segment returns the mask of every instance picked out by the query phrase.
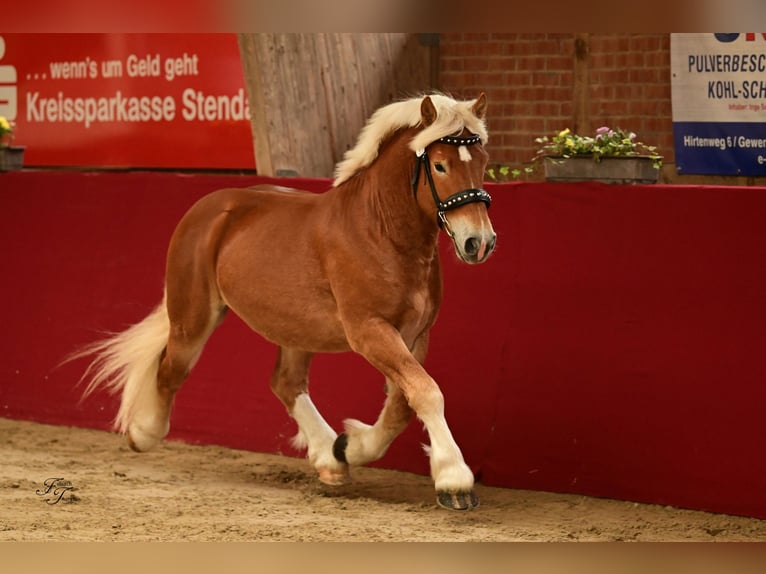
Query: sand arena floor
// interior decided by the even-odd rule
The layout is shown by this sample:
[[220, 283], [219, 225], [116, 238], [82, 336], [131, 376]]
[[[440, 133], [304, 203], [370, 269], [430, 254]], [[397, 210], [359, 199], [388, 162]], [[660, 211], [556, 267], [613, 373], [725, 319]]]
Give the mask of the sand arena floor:
[[[766, 541], [766, 521], [755, 519], [589, 497], [477, 486], [481, 507], [466, 513], [452, 512], [437, 508], [431, 478], [402, 472], [369, 468], [353, 468], [353, 483], [338, 488], [320, 484], [306, 460], [166, 440], [152, 453], [132, 453], [121, 436], [101, 431], [0, 419], [0, 541], [501, 541]], [[54, 491], [45, 494], [45, 479], [63, 478], [56, 505]]]

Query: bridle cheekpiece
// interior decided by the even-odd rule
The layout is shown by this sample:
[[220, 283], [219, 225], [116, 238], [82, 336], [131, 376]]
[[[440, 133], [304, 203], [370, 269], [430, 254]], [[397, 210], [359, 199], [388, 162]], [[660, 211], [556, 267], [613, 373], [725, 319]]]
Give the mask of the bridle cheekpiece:
[[[417, 160], [412, 182], [413, 194], [416, 198], [421, 169], [425, 171], [427, 180], [437, 209], [437, 222], [440, 227], [444, 227], [447, 233], [452, 236], [445, 214], [448, 211], [470, 203], [483, 202], [488, 208], [491, 203], [491, 196], [484, 189], [472, 188], [455, 193], [442, 201], [437, 194], [431, 170], [431, 165], [426, 148], [416, 152]], [[470, 146], [481, 142], [481, 138], [478, 134], [467, 137], [444, 136], [431, 143], [437, 142], [455, 146]]]

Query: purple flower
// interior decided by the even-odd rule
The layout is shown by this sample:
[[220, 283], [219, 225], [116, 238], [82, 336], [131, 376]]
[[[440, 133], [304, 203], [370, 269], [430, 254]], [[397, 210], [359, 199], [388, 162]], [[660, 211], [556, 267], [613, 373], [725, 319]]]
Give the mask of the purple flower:
[[596, 138], [594, 139], [599, 140], [603, 138], [603, 137], [611, 135], [611, 130], [609, 127], [603, 126], [596, 130]]

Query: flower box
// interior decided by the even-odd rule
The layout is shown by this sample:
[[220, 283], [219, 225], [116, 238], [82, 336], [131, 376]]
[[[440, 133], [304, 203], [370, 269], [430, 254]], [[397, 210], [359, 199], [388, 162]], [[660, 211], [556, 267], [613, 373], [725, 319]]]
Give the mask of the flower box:
[[4, 146], [0, 148], [0, 172], [17, 170], [21, 170], [23, 166], [23, 160], [25, 148], [24, 146]]
[[546, 156], [544, 161], [545, 177], [547, 181], [564, 182], [594, 181], [612, 184], [649, 184], [658, 182], [659, 170], [655, 166], [656, 160], [649, 156], [639, 156], [617, 157], [602, 156], [598, 161], [591, 156], [581, 155], [567, 158], [561, 157]]

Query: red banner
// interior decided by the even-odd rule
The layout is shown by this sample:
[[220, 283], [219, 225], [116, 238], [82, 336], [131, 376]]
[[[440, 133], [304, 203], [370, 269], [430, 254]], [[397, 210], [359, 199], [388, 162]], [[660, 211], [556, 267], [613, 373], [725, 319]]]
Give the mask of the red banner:
[[236, 34], [2, 34], [0, 38], [0, 115], [16, 122], [15, 144], [27, 146], [25, 166], [69, 166], [221, 169], [254, 169], [255, 165], [248, 104], [237, 42]]

